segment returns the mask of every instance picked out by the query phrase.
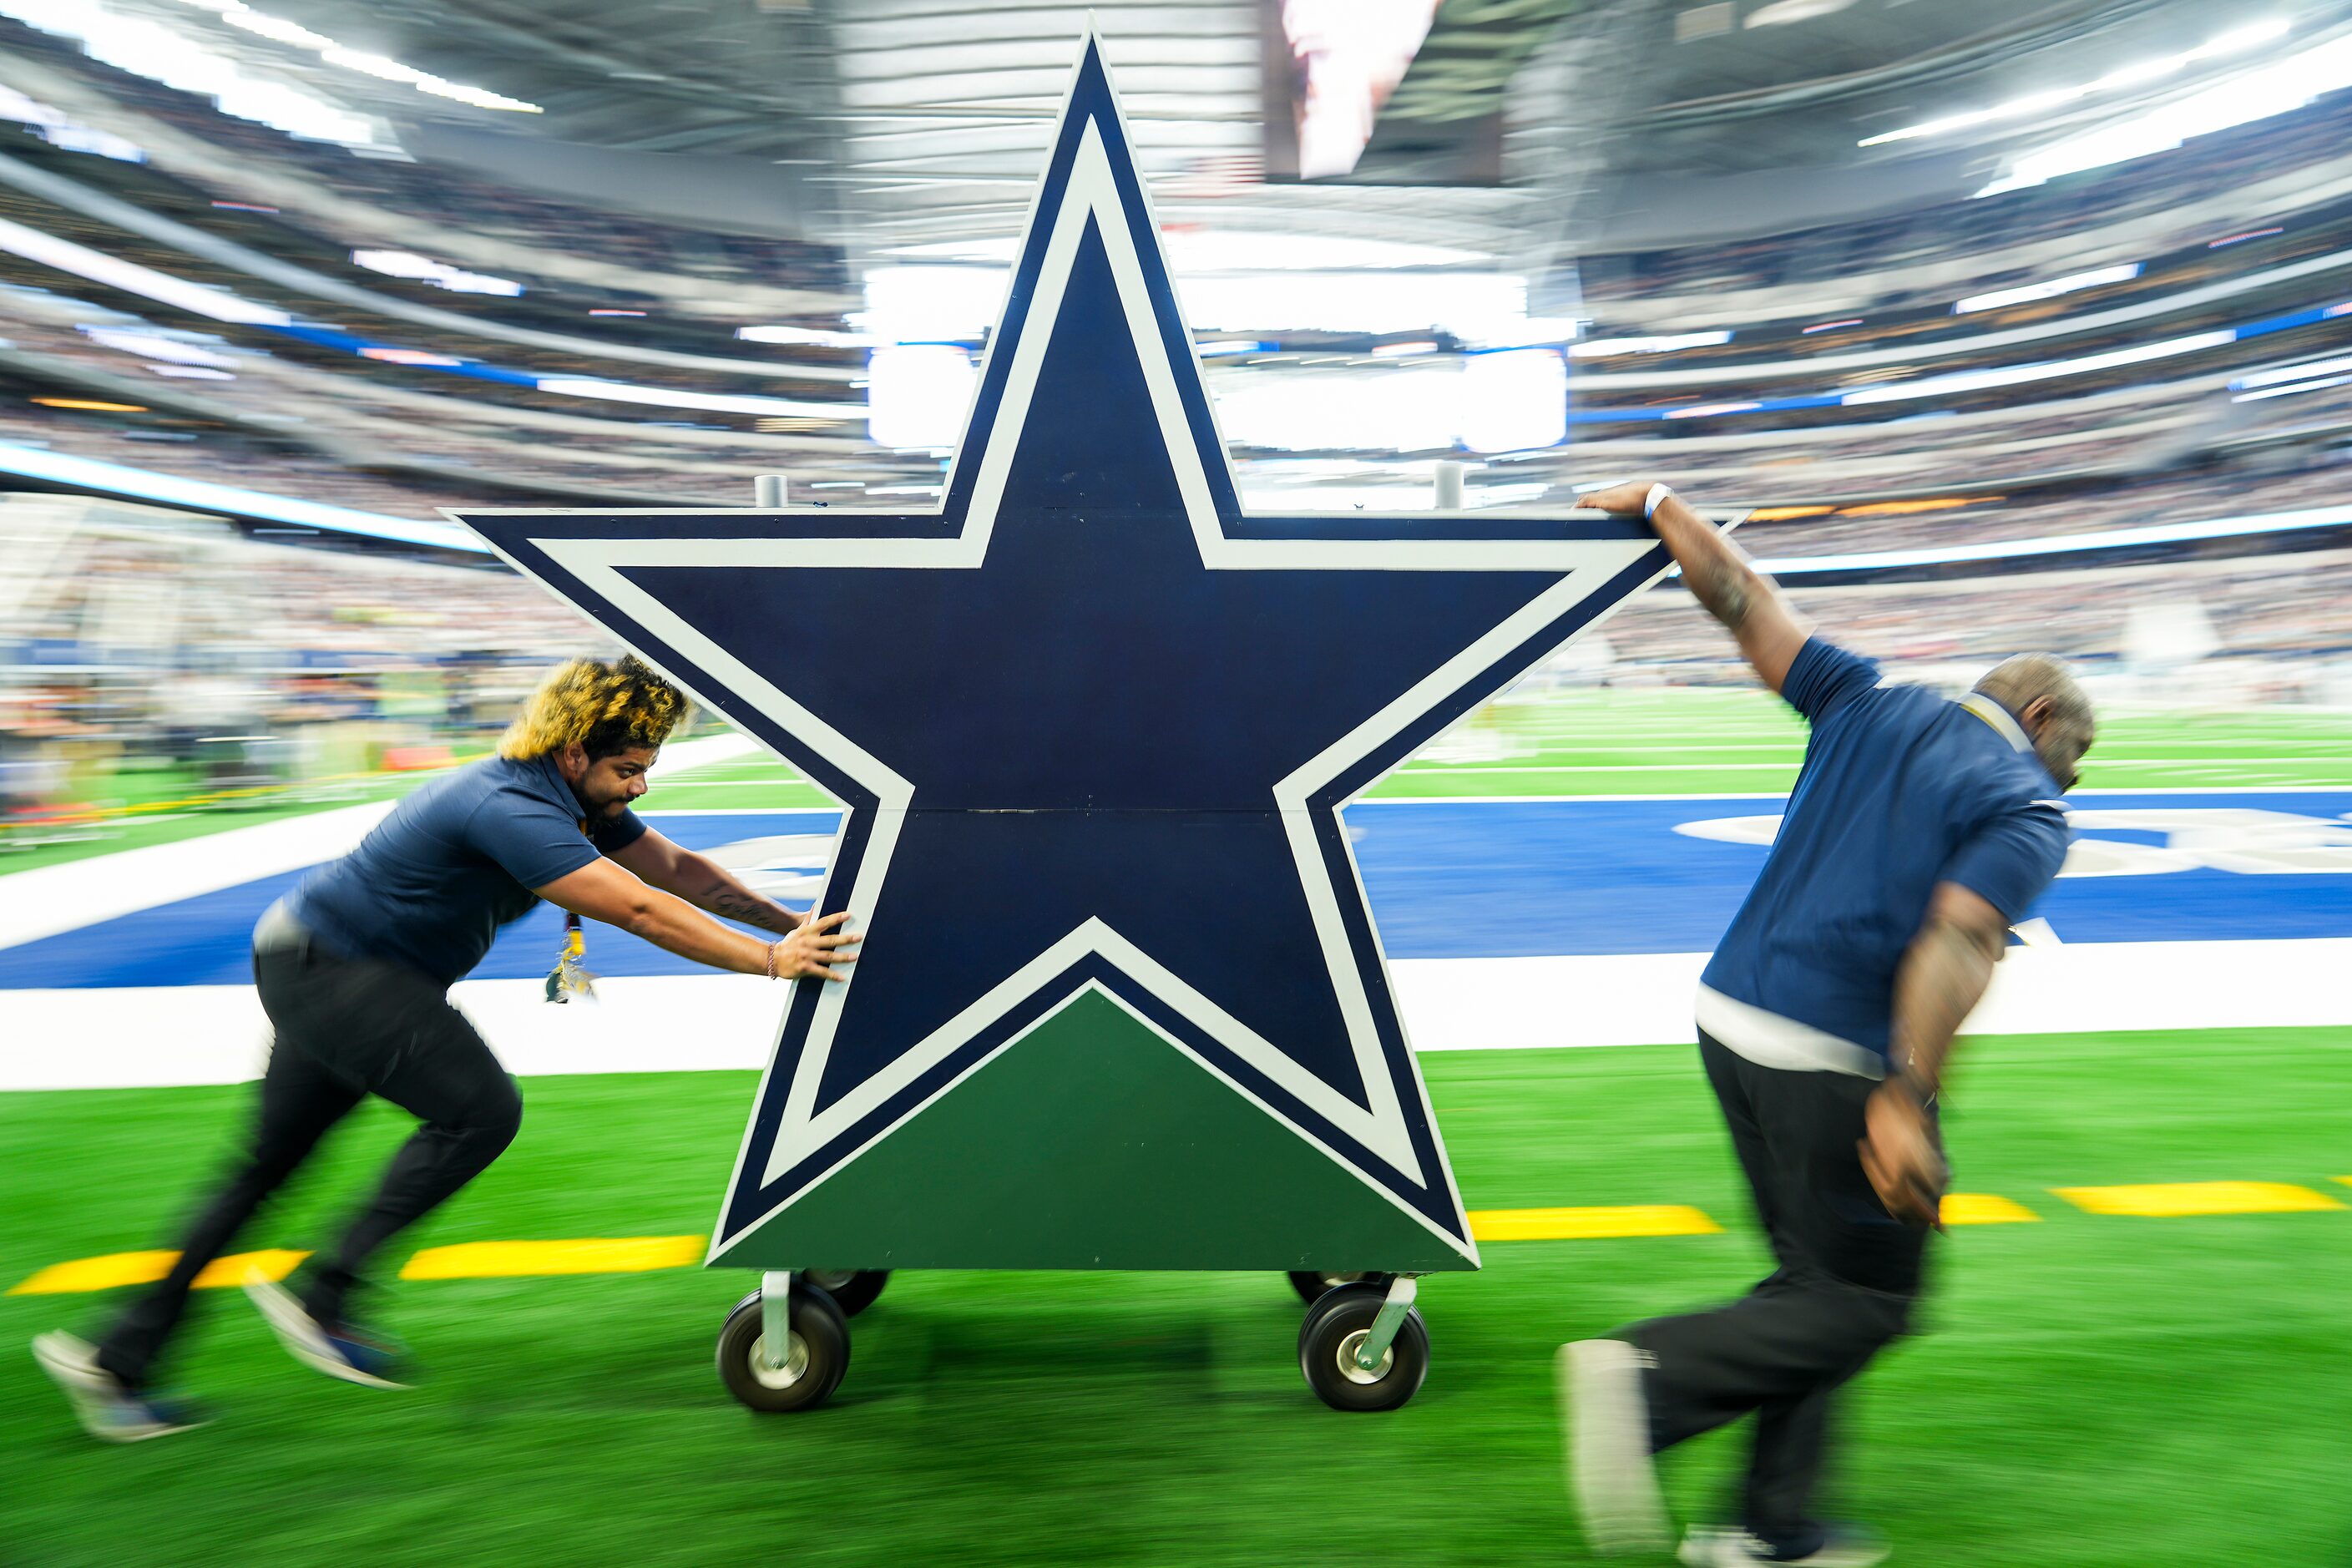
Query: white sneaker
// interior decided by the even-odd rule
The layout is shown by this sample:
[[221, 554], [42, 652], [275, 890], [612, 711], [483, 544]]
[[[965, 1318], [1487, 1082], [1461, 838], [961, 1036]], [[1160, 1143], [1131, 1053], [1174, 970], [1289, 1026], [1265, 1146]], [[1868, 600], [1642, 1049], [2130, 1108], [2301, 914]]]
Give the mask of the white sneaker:
[[1686, 1535], [1676, 1555], [1686, 1568], [1756, 1568], [1768, 1564], [1795, 1565], [1799, 1568], [1872, 1568], [1886, 1560], [1890, 1550], [1881, 1539], [1865, 1531], [1832, 1527], [1822, 1546], [1797, 1558], [1776, 1555], [1768, 1544], [1743, 1530], [1695, 1526]]
[[132, 1391], [98, 1364], [95, 1349], [77, 1337], [58, 1331], [36, 1336], [31, 1348], [37, 1363], [65, 1394], [79, 1421], [91, 1436], [109, 1442], [128, 1443], [186, 1431], [204, 1424], [202, 1419], [177, 1405]]
[[1562, 1345], [1558, 1355], [1559, 1394], [1567, 1436], [1568, 1484], [1593, 1552], [1603, 1554], [1664, 1551], [1672, 1537], [1651, 1454], [1648, 1410], [1640, 1378], [1647, 1358], [1631, 1343], [1600, 1338]]
[[288, 1352], [299, 1361], [331, 1377], [360, 1385], [398, 1390], [409, 1386], [383, 1374], [393, 1369], [392, 1358], [374, 1344], [331, 1333], [289, 1292], [255, 1268], [248, 1269], [243, 1281], [243, 1289]]

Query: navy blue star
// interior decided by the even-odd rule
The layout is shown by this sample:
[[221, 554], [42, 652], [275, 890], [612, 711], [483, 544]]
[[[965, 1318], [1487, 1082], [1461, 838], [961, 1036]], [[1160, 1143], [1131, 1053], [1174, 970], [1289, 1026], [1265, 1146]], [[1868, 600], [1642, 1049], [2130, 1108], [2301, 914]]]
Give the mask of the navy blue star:
[[1476, 1256], [1402, 1030], [1337, 809], [1435, 733], [1663, 571], [1665, 556], [1638, 521], [1439, 513], [1282, 519], [1244, 515], [1097, 49], [1087, 41], [964, 437], [938, 510], [926, 513], [593, 511], [457, 513], [509, 560], [594, 617], [845, 804], [844, 828], [821, 907], [849, 910], [866, 944], [847, 985], [796, 987], [714, 1243], [714, 1261], [1091, 982], [1413, 1216], [1465, 1263]]

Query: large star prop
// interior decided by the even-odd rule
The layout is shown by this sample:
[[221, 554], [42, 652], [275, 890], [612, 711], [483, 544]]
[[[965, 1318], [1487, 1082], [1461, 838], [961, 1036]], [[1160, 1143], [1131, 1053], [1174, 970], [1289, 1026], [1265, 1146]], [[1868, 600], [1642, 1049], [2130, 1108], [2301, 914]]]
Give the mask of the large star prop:
[[711, 1261], [782, 1267], [1174, 1267], [1423, 1269], [1476, 1267], [1476, 1252], [1402, 1026], [1338, 809], [1449, 723], [1656, 577], [1667, 560], [1641, 522], [1597, 517], [1423, 513], [1278, 518], [1244, 512], [1097, 42], [1087, 38], [958, 453], [935, 510], [893, 515], [829, 510], [454, 511], [508, 561], [588, 614], [840, 801], [845, 814], [821, 908], [847, 910], [866, 942], [850, 982], [793, 989], [712, 1242]]

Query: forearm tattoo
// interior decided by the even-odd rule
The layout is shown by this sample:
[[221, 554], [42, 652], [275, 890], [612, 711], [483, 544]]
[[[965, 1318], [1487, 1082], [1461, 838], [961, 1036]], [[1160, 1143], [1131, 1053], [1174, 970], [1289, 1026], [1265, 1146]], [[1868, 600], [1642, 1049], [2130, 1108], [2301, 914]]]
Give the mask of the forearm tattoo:
[[1693, 583], [1694, 591], [1704, 605], [1722, 623], [1736, 633], [1743, 626], [1752, 606], [1751, 573], [1742, 563], [1726, 557], [1710, 563]]
[[1897, 1065], [1909, 1068], [1931, 1088], [1937, 1080], [1953, 1036], [1984, 994], [1999, 953], [1976, 934], [1948, 920], [1934, 920], [1918, 934], [1898, 976], [1895, 1024]]
[[792, 913], [771, 901], [748, 891], [731, 888], [722, 888], [713, 895], [709, 906], [712, 911], [727, 918], [785, 935], [796, 929], [799, 922]]

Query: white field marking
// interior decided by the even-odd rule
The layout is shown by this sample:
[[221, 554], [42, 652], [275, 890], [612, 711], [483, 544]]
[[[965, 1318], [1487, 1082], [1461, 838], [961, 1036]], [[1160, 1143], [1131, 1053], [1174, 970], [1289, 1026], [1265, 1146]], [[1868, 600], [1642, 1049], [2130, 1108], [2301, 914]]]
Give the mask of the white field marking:
[[751, 807], [686, 806], [641, 810], [635, 814], [648, 820], [677, 817], [731, 816], [764, 817], [783, 815], [822, 814], [838, 815], [839, 807], [828, 800], [814, 805]]
[[[1698, 772], [1753, 771], [1790, 768], [1801, 765], [1801, 756], [1769, 762], [1722, 762], [1592, 764], [1555, 764], [1533, 761], [1470, 764], [1421, 763], [1409, 761], [1397, 771], [1410, 776], [1433, 774], [1528, 773]], [[2239, 772], [2264, 766], [2308, 768], [2319, 765], [2326, 759], [2304, 757], [2210, 758], [2155, 757], [2138, 758], [2100, 756], [2088, 764], [2097, 768], [2158, 766], [2203, 769], [2217, 772]], [[2337, 787], [2352, 788], [2352, 773], [2347, 773], [2346, 784]], [[1576, 754], [1558, 751], [1545, 754]]]
[[[2332, 754], [2345, 751], [2347, 742], [2342, 740], [2295, 742], [2265, 737], [2247, 742], [2196, 742], [2159, 738], [2144, 743], [2169, 748], [2243, 746], [2257, 743], [2265, 747], [2312, 750]], [[1677, 752], [1804, 752], [1807, 738], [1800, 735], [1776, 742], [1675, 743], [1672, 749]], [[1560, 755], [1641, 749], [1644, 742], [1635, 738], [1595, 737], [1584, 744], [1543, 743], [1532, 755]], [[2301, 757], [2272, 756], [2243, 758], [2233, 756], [2193, 759], [2200, 764], [2271, 761], [2293, 763], [2312, 760]], [[2093, 761], [2109, 763], [2125, 759], [2116, 754], [2118, 747], [2130, 751], [2126, 743], [2114, 742], [2099, 745]], [[1499, 731], [1480, 730], [1473, 732], [1502, 741], [1530, 738], [1525, 730], [1510, 729]]]
[[[2352, 964], [2352, 938], [2196, 942], [2074, 943], [2011, 948], [1968, 1028], [1972, 1033], [2050, 1034], [2352, 1026], [2352, 991], [2334, 979]], [[1402, 960], [1391, 964], [1402, 1012], [1417, 1050], [1577, 1047], [1688, 1042], [1694, 993], [1706, 953]], [[537, 979], [464, 981], [451, 994], [511, 1070], [522, 1076], [764, 1068], [782, 994], [759, 977], [709, 975], [604, 978], [597, 1001], [549, 1006]], [[0, 1091], [235, 1083], [258, 1076], [268, 1026], [249, 985], [6, 991], [7, 1036], [0, 1041]]]
[[[0, 883], [0, 948], [15, 946], [119, 917], [313, 865], [346, 853], [398, 803], [385, 800], [320, 811], [166, 844], [136, 847], [9, 874]], [[667, 749], [653, 776], [660, 778], [755, 748], [758, 742], [732, 733], [683, 742]]]
[[1405, 776], [1423, 776], [1433, 774], [1523, 773], [1567, 773], [1643, 772], [1723, 772], [1727, 771], [1788, 770], [1801, 765], [1799, 758], [1770, 762], [1686, 763], [1669, 763], [1643, 764], [1548, 764], [1530, 763], [1491, 764], [1407, 764], [1398, 771]]
[[385, 800], [334, 808], [165, 844], [127, 849], [8, 874], [0, 883], [0, 948], [10, 947], [320, 862], [347, 851], [394, 808], [397, 801]]
[[[1359, 799], [1366, 805], [1511, 805], [1533, 804], [1591, 804], [1665, 802], [1781, 801], [1787, 798], [1786, 792], [1758, 792], [1583, 794], [1496, 794], [1475, 795], [1369, 795]], [[2326, 794], [2352, 794], [2352, 783], [2336, 784], [2212, 785], [2079, 788], [2068, 793], [2069, 801], [2088, 796], [2200, 795]], [[1391, 774], [1383, 783], [1392, 782], [1401, 775]]]

